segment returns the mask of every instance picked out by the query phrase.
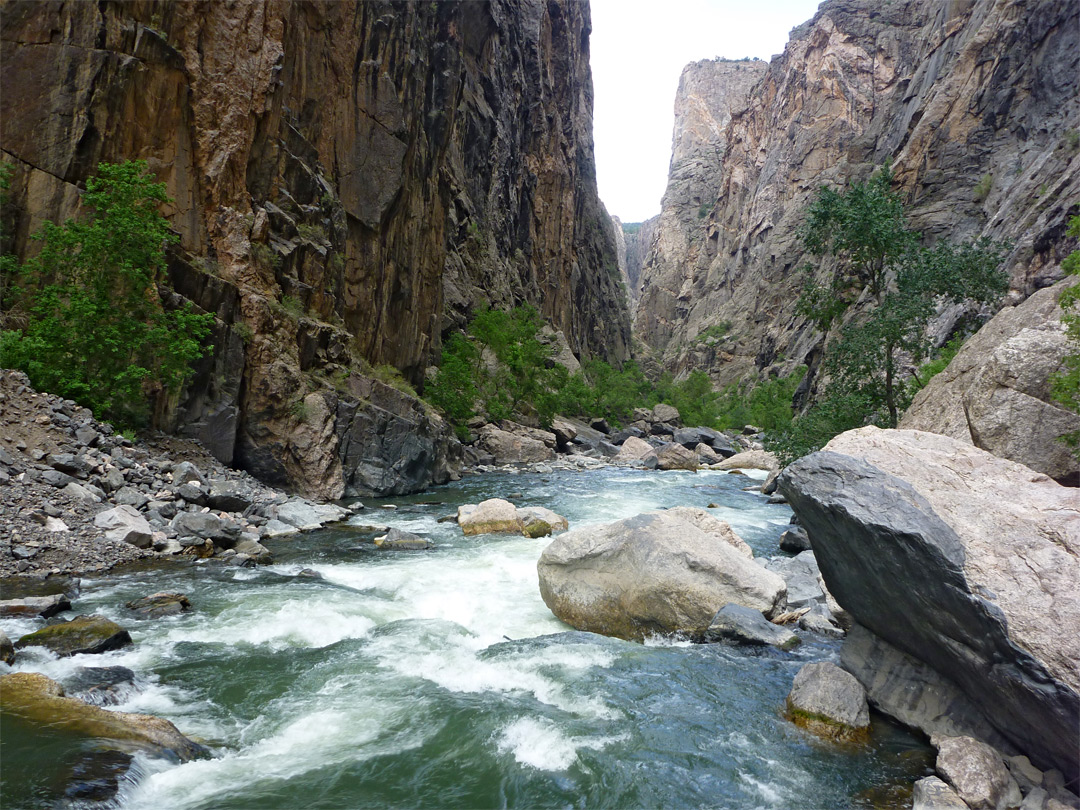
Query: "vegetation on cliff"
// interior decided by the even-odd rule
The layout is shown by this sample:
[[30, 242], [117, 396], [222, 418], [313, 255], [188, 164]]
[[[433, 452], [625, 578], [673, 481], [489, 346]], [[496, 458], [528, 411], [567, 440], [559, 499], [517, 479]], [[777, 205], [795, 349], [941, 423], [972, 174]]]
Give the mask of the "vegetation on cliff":
[[[1059, 304], [1063, 312], [1062, 320], [1066, 327], [1066, 334], [1074, 351], [1064, 358], [1066, 369], [1052, 378], [1052, 392], [1055, 399], [1070, 410], [1080, 413], [1080, 283], [1067, 289], [1059, 296]], [[1073, 250], [1062, 263], [1062, 269], [1069, 275], [1080, 275], [1080, 250]], [[1080, 431], [1072, 431], [1061, 437], [1073, 450], [1080, 459]], [[1067, 236], [1080, 237], [1080, 215], [1071, 217], [1067, 232]]]
[[631, 422], [636, 408], [650, 408], [661, 402], [677, 407], [685, 424], [737, 430], [750, 423], [772, 430], [782, 430], [792, 421], [791, 398], [806, 369], [802, 368], [788, 377], [765, 381], [752, 388], [733, 386], [723, 392], [716, 392], [707, 374], [697, 369], [678, 382], [669, 373], [651, 381], [636, 363], [628, 361], [619, 369], [599, 359], [586, 359], [581, 370], [572, 373], [554, 360], [555, 348], [541, 340], [542, 319], [534, 308], [525, 304], [507, 313], [485, 306], [476, 311], [465, 332], [454, 334], [444, 345], [441, 365], [425, 387], [425, 398], [456, 424], [462, 439], [469, 434], [464, 424], [479, 414], [493, 420], [511, 418], [515, 413], [532, 415], [547, 426], [556, 414], [604, 418], [615, 425]]
[[[855, 182], [841, 192], [822, 187], [808, 209], [802, 238], [809, 253], [832, 261], [816, 269], [809, 264], [797, 311], [825, 334], [824, 385], [819, 400], [782, 435], [773, 440], [774, 449], [786, 462], [817, 449], [839, 432], [869, 424], [895, 428], [913, 393], [907, 367], [925, 360], [934, 353], [925, 328], [942, 303], [994, 304], [1008, 288], [1008, 276], [1001, 268], [1003, 246], [984, 239], [955, 245], [942, 242], [933, 247], [919, 246], [919, 234], [908, 229], [903, 204], [893, 185], [893, 173], [887, 163], [866, 182]], [[856, 301], [863, 306], [840, 327], [836, 328]]]
[[60, 225], [46, 221], [37, 237], [43, 243], [40, 253], [19, 266], [11, 261], [3, 270], [18, 280], [4, 291], [5, 329], [0, 334], [0, 366], [24, 369], [36, 388], [69, 398], [91, 409], [96, 415], [127, 425], [145, 423], [154, 393], [176, 391], [204, 350], [202, 342], [210, 331], [213, 315], [196, 313], [190, 304], [168, 311], [156, 289], [164, 274], [166, 246], [177, 239], [157, 207], [169, 201], [163, 183], [154, 182], [144, 161], [130, 161], [118, 164], [100, 163], [97, 176], [87, 180], [83, 203], [91, 214], [83, 221], [70, 220]]

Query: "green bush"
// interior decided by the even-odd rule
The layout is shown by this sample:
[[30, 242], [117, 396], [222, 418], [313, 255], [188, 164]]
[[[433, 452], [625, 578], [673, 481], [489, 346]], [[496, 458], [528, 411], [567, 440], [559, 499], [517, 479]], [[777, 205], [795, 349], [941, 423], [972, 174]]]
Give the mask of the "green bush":
[[37, 388], [75, 400], [100, 416], [124, 425], [145, 423], [150, 413], [149, 404], [157, 392], [175, 392], [189, 373], [192, 362], [204, 354], [202, 342], [209, 333], [214, 316], [195, 313], [190, 304], [172, 311], [164, 310], [157, 286], [164, 276], [166, 245], [177, 240], [157, 208], [168, 200], [163, 183], [152, 182], [145, 161], [98, 165], [98, 176], [88, 180], [83, 202], [91, 214], [83, 221], [70, 220], [61, 226], [46, 222], [37, 238], [43, 242], [40, 254], [19, 268], [20, 288], [10, 292], [27, 310], [26, 325], [20, 330], [7, 330], [0, 337], [0, 366], [23, 368]]
[[[1080, 413], [1080, 283], [1066, 289], [1060, 294], [1058, 303], [1063, 312], [1062, 320], [1066, 327], [1067, 340], [1073, 350], [1064, 359], [1065, 369], [1051, 378], [1052, 394], [1055, 400], [1071, 411]], [[1066, 274], [1080, 275], [1080, 250], [1073, 250], [1062, 263], [1062, 268]], [[1080, 430], [1062, 435], [1061, 440], [1069, 444], [1080, 461]], [[1080, 216], [1073, 216], [1066, 232], [1068, 236], [1080, 237]]]

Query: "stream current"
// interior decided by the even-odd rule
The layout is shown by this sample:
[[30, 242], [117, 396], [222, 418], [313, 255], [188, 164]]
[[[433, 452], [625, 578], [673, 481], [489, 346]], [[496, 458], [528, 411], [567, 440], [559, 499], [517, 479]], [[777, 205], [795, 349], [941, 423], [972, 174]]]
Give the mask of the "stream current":
[[[811, 660], [836, 660], [840, 643], [798, 630], [804, 643], [793, 652], [657, 639], [643, 645], [574, 631], [553, 617], [539, 596], [535, 562], [551, 538], [464, 537], [455, 523], [438, 523], [462, 504], [499, 496], [556, 510], [576, 528], [675, 505], [719, 505], [710, 512], [729, 522], [760, 556], [774, 556], [791, 510], [741, 489], [752, 481], [719, 471], [656, 473], [607, 467], [594, 471], [479, 475], [415, 496], [366, 501], [354, 524], [393, 526], [428, 536], [437, 548], [422, 552], [377, 550], [370, 531], [338, 528], [268, 542], [276, 564], [252, 569], [186, 564], [86, 579], [74, 611], [106, 614], [130, 630], [135, 646], [102, 655], [58, 659], [28, 650], [14, 668], [40, 671], [64, 683], [79, 667], [125, 666], [137, 672], [137, 686], [116, 709], [161, 715], [212, 749], [213, 758], [180, 765], [139, 755], [113, 804], [125, 810], [260, 810], [302, 808], [686, 807], [769, 808], [902, 807], [902, 788], [923, 774], [930, 748], [878, 715], [869, 744], [844, 748], [823, 742], [783, 719], [783, 703], [797, 669]], [[78, 746], [4, 723], [2, 756], [5, 809], [52, 807]], [[187, 593], [193, 610], [177, 617], [137, 621], [123, 603], [162, 590]], [[0, 626], [13, 639], [39, 625], [32, 621], [4, 620]], [[323, 578], [297, 575], [309, 567]]]

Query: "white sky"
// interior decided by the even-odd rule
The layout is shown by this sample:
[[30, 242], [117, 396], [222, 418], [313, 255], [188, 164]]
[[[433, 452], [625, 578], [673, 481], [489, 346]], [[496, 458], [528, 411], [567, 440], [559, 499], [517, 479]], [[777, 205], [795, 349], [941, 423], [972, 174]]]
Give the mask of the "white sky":
[[674, 100], [682, 67], [691, 62], [718, 56], [734, 59], [756, 56], [766, 61], [782, 52], [792, 28], [812, 18], [820, 0], [592, 0], [591, 64], [594, 84], [594, 134], [599, 194], [609, 211], [625, 222], [641, 221], [659, 213], [670, 159]]

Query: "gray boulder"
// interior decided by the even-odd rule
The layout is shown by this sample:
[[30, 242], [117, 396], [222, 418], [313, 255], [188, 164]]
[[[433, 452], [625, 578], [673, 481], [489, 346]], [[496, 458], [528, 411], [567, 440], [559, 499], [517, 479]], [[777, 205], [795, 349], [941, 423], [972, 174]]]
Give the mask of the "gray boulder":
[[951, 786], [971, 810], [1003, 810], [1019, 807], [1022, 799], [1019, 787], [1011, 776], [1000, 754], [990, 746], [970, 737], [947, 737], [934, 740], [938, 750], [936, 769], [939, 775]]
[[94, 524], [99, 528], [106, 530], [106, 537], [112, 540], [120, 540], [140, 548], [147, 548], [151, 545], [153, 530], [145, 518], [133, 507], [129, 505], [120, 505], [99, 513], [95, 517]]
[[61, 612], [72, 609], [70, 601], [64, 594], [53, 594], [53, 595], [19, 598], [0, 601], [0, 617], [30, 617], [49, 618]]
[[349, 511], [332, 504], [318, 504], [301, 499], [293, 499], [276, 507], [276, 520], [293, 526], [302, 531], [307, 531], [319, 528], [327, 524], [344, 520], [349, 516]]
[[421, 536], [392, 527], [386, 535], [375, 538], [375, 545], [381, 549], [416, 550], [424, 550], [434, 548], [434, 544]]
[[99, 503], [102, 499], [86, 486], [75, 482], [71, 482], [64, 487], [61, 492], [74, 500], [86, 503]]
[[238, 532], [214, 513], [204, 512], [193, 513], [189, 512], [182, 512], [174, 518], [172, 524], [178, 535], [212, 540], [219, 543], [231, 541], [235, 541]]
[[566, 518], [547, 508], [535, 506], [531, 507], [521, 507], [516, 510], [522, 525], [522, 533], [528, 537], [536, 537], [547, 536], [556, 531], [566, 531], [569, 526]]
[[16, 655], [14, 647], [11, 641], [6, 634], [0, 631], [0, 662], [10, 666], [14, 663]]
[[485, 425], [479, 432], [477, 444], [480, 448], [493, 456], [496, 464], [529, 463], [548, 461], [554, 458], [554, 451], [544, 441], [505, 431], [492, 425]]
[[656, 453], [659, 470], [685, 470], [696, 471], [699, 465], [697, 456], [683, 446], [674, 442], [669, 442], [656, 449]]
[[111, 499], [119, 505], [128, 505], [133, 507], [137, 510], [141, 509], [149, 501], [149, 497], [138, 489], [132, 486], [124, 486], [114, 492]]
[[503, 533], [522, 534], [522, 523], [516, 507], [508, 501], [501, 499], [488, 499], [476, 505], [464, 505], [458, 508], [457, 522], [466, 536], [482, 534], [498, 534]]
[[1007, 739], [1041, 768], [1059, 767], [1071, 782], [1080, 777], [1076, 756], [1075, 718], [1080, 715], [1080, 530], [1076, 490], [1064, 487], [1022, 465], [1001, 459], [970, 445], [935, 434], [864, 428], [837, 436], [821, 451], [793, 463], [781, 476], [779, 486], [810, 535], [825, 582], [837, 601], [860, 623], [895, 646], [950, 678]]
[[782, 533], [779, 542], [780, 549], [789, 552], [797, 554], [804, 551], [811, 550], [811, 544], [808, 536], [802, 527], [796, 526]]
[[865, 691], [857, 679], [834, 664], [827, 662], [814, 662], [803, 666], [797, 674], [787, 700], [788, 715], [797, 724], [823, 736], [839, 739], [859, 738], [866, 734], [870, 726], [869, 710]]
[[208, 490], [206, 486], [193, 481], [183, 483], [176, 487], [176, 495], [188, 503], [198, 506], [205, 506], [208, 502]]
[[747, 450], [728, 457], [718, 464], [713, 466], [714, 469], [726, 470], [741, 469], [756, 469], [769, 471], [780, 470], [780, 464], [775, 455], [763, 450]]
[[613, 459], [616, 464], [631, 463], [642, 459], [655, 451], [652, 445], [640, 438], [631, 436], [625, 439], [622, 444], [618, 455]]
[[244, 512], [251, 504], [251, 499], [240, 484], [226, 480], [215, 480], [211, 482], [207, 501], [208, 505], [213, 509], [229, 512]]
[[770, 616], [783, 609], [786, 591], [782, 580], [743, 556], [739, 551], [676, 515], [661, 512], [638, 515], [618, 522], [564, 532], [542, 552], [538, 565], [541, 597], [556, 616], [577, 629], [629, 639], [640, 639], [652, 633], [683, 633], [701, 637], [721, 606], [730, 603], [742, 604]]
[[158, 592], [136, 600], [126, 602], [125, 607], [144, 618], [159, 618], [165, 616], [178, 615], [190, 609], [190, 601], [184, 594], [172, 592]]
[[754, 555], [750, 546], [736, 533], [732, 529], [728, 523], [715, 517], [706, 510], [697, 507], [679, 506], [656, 513], [667, 515], [690, 523], [703, 532], [717, 540], [728, 545], [741, 555], [749, 559], [753, 559]]
[[681, 419], [678, 409], [665, 403], [658, 403], [652, 410], [650, 420], [655, 422], [677, 424]]
[[558, 447], [562, 449], [569, 445], [577, 436], [577, 430], [574, 425], [567, 421], [562, 419], [555, 419], [552, 423], [552, 432], [556, 436]]
[[532, 439], [541, 442], [550, 448], [556, 448], [558, 441], [557, 435], [553, 432], [530, 427], [521, 424], [510, 420], [500, 420], [498, 424], [498, 428], [506, 432]]
[[912, 810], [970, 810], [969, 806], [962, 800], [955, 790], [936, 776], [930, 776], [916, 781], [913, 790], [913, 805]]
[[173, 484], [178, 485], [186, 483], [193, 482], [204, 486], [208, 484], [207, 480], [198, 468], [189, 462], [180, 462], [173, 467], [172, 472]]
[[736, 604], [727, 604], [715, 615], [704, 634], [703, 640], [707, 642], [724, 641], [753, 645], [768, 645], [787, 650], [799, 645], [800, 639], [795, 634], [786, 628], [769, 622], [759, 611]]

